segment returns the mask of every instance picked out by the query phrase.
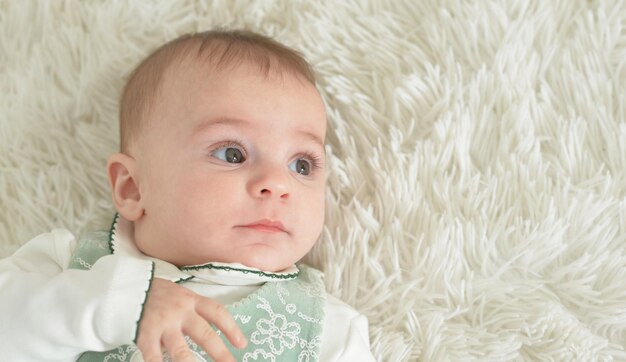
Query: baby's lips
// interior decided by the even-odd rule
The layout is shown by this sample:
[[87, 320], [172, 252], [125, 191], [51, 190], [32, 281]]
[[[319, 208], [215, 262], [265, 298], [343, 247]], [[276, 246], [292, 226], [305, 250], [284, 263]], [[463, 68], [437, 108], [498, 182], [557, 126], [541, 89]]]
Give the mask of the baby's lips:
[[282, 222], [274, 220], [265, 219], [261, 219], [250, 223], [237, 226], [241, 227], [259, 231], [266, 232], [287, 232]]

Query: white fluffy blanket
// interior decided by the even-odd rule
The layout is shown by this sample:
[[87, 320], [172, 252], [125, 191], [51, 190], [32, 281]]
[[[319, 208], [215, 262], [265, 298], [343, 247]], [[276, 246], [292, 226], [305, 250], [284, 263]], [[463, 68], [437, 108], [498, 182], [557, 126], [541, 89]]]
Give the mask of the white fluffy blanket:
[[182, 33], [216, 27], [243, 27], [267, 34], [302, 51], [316, 67], [330, 122], [327, 227], [308, 261], [326, 271], [328, 290], [369, 316], [372, 350], [380, 361], [500, 360], [626, 360], [626, 4], [622, 1], [413, 1], [161, 1], [6, 1], [0, 1], [0, 253], [3, 257], [35, 235], [59, 226], [76, 232], [107, 225], [113, 213], [104, 174], [106, 157], [117, 148], [117, 98], [127, 73], [151, 48]]

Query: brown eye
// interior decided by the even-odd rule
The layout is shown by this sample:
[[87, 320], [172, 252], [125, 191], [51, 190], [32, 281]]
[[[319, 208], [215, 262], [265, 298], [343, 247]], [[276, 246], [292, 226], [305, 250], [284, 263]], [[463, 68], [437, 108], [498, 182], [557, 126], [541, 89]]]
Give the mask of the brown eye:
[[289, 168], [297, 173], [305, 176], [310, 174], [311, 170], [311, 166], [310, 162], [305, 159], [295, 159], [289, 166]]
[[228, 163], [232, 163], [235, 164], [244, 162], [245, 158], [242, 151], [240, 149], [233, 147], [221, 147], [212, 152], [212, 155], [217, 158]]
[[230, 163], [240, 163], [244, 161], [244, 159], [243, 155], [241, 151], [235, 148], [228, 148], [225, 153], [226, 157], [226, 161]]

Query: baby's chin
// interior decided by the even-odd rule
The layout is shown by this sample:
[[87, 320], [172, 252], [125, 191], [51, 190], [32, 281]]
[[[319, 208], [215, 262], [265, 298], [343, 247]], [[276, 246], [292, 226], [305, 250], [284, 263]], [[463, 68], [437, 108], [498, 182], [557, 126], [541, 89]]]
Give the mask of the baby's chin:
[[227, 263], [236, 263], [241, 264], [247, 267], [257, 269], [268, 272], [281, 272], [291, 267], [300, 259], [300, 255], [292, 255], [295, 251], [288, 248], [278, 248], [270, 244], [260, 243], [239, 249], [231, 255], [227, 256]]

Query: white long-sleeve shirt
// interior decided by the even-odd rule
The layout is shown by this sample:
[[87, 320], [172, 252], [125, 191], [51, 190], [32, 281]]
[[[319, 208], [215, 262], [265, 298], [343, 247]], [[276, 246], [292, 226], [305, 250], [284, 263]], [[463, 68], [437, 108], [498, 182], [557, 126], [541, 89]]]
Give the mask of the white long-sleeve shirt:
[[[172, 264], [143, 255], [134, 246], [130, 237], [132, 224], [122, 219], [113, 234], [114, 254], [100, 258], [89, 270], [67, 269], [76, 245], [76, 239], [68, 230], [58, 229], [39, 235], [19, 249], [13, 256], [0, 261], [0, 349], [4, 358], [9, 361], [75, 361], [84, 351], [104, 351], [126, 344], [131, 344], [135, 336], [143, 305], [152, 276], [177, 281], [194, 278], [182, 285], [202, 295], [224, 304], [233, 303], [260, 288], [266, 280], [257, 274], [229, 272], [221, 270], [201, 270], [195, 276], [193, 271], [182, 271]], [[325, 317], [319, 361], [374, 361], [369, 346], [367, 318], [333, 296], [328, 296], [324, 309]]]

